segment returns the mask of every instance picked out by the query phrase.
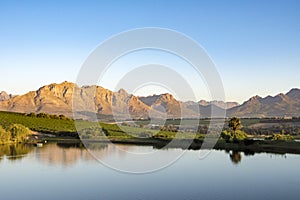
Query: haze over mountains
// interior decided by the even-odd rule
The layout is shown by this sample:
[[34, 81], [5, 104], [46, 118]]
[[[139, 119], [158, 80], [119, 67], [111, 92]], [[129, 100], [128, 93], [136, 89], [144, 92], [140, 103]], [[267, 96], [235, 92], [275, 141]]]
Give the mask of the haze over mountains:
[[204, 100], [197, 102], [188, 101], [184, 102], [177, 100], [170, 94], [163, 94], [144, 97], [138, 97], [127, 93], [124, 89], [114, 92], [99, 86], [90, 86], [78, 87], [75, 83], [64, 82], [59, 84], [52, 84], [44, 86], [35, 91], [31, 91], [24, 95], [16, 96], [9, 95], [5, 92], [0, 92], [0, 110], [5, 111], [28, 113], [33, 112], [37, 113], [42, 112], [53, 114], [63, 114], [68, 116], [72, 116], [72, 108], [73, 94], [76, 98], [74, 111], [82, 114], [81, 118], [88, 118], [88, 113], [96, 113], [102, 116], [114, 116], [138, 118], [157, 117], [163, 116], [168, 118], [189, 117], [199, 117], [197, 110], [200, 110], [200, 117], [210, 117], [211, 109], [214, 108], [216, 112], [213, 117], [217, 117], [223, 113], [227, 107], [227, 116], [252, 117], [272, 117], [295, 116], [300, 116], [300, 89], [293, 89], [285, 94], [281, 93], [273, 97], [269, 96], [264, 98], [257, 96], [251, 98], [240, 105], [235, 102], [226, 102], [216, 101], [208, 102]]

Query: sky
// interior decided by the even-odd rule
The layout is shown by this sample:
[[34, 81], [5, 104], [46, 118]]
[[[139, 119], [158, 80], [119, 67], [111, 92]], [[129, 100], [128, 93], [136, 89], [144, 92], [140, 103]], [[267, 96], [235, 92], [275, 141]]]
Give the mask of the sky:
[[[235, 1], [209, 0], [161, 1], [155, 0], [141, 1], [135, 0], [111, 1], [27, 1], [12, 1], [0, 0], [0, 89], [13, 94], [23, 94], [29, 91], [35, 90], [46, 84], [68, 81], [75, 82], [81, 66], [93, 50], [104, 41], [114, 35], [127, 30], [146, 27], [158, 27], [170, 29], [183, 33], [193, 39], [203, 47], [215, 64], [222, 79], [227, 101], [235, 101], [242, 102], [255, 95], [265, 96], [288, 92], [292, 88], [300, 88], [300, 11], [300, 1], [294, 0]], [[200, 92], [207, 89], [203, 84], [195, 82], [192, 86], [196, 92], [196, 99], [209, 99], [209, 92]], [[139, 94], [165, 92], [157, 88], [140, 90]], [[186, 67], [184, 63], [176, 62], [174, 57], [173, 63], [176, 69], [185, 71]], [[150, 53], [153, 60], [162, 62], [164, 54]], [[123, 64], [116, 65], [116, 72], [120, 67], [125, 72], [129, 70], [131, 65], [125, 65], [126, 58]], [[104, 81], [103, 86], [109, 89], [115, 90], [114, 84]], [[136, 54], [132, 56], [132, 60], [139, 59], [143, 60], [146, 56]]]

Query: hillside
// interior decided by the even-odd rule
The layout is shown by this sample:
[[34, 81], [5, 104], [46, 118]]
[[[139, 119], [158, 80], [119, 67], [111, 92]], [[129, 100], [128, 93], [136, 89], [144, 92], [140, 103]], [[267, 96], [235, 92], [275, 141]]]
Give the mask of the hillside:
[[281, 93], [275, 96], [268, 96], [264, 98], [257, 96], [251, 98], [240, 105], [234, 102], [211, 101], [211, 102], [202, 100], [198, 102], [189, 101], [183, 102], [176, 99], [170, 94], [163, 94], [144, 97], [138, 97], [127, 93], [124, 89], [114, 92], [99, 86], [88, 86], [78, 87], [75, 83], [64, 82], [59, 84], [52, 84], [44, 86], [35, 91], [32, 91], [20, 96], [11, 96], [4, 92], [0, 92], [0, 110], [3, 111], [27, 113], [38, 113], [42, 112], [52, 114], [62, 114], [71, 117], [73, 116], [73, 110], [79, 113], [76, 118], [88, 118], [92, 115], [96, 114], [102, 117], [109, 117], [113, 116], [127, 119], [134, 118], [163, 117], [170, 118], [187, 117], [198, 117], [197, 110], [200, 110], [200, 117], [210, 117], [211, 109], [215, 108], [216, 112], [214, 117], [220, 116], [226, 107], [227, 109], [227, 116], [252, 117], [272, 117], [295, 116], [300, 116], [300, 89], [293, 89], [285, 94]]
[[281, 93], [275, 96], [268, 96], [264, 98], [259, 96], [255, 96], [246, 101], [242, 105], [234, 107], [228, 110], [228, 116], [232, 116], [235, 115], [241, 117], [281, 117], [285, 116], [289, 117], [296, 116], [300, 116], [300, 89], [293, 89], [285, 94]]
[[133, 95], [127, 94], [125, 90], [121, 90], [116, 93], [98, 86], [92, 86], [78, 87], [75, 83], [64, 82], [60, 84], [51, 84], [40, 88], [36, 91], [31, 91], [24, 95], [14, 97], [0, 102], [0, 110], [5, 111], [30, 113], [31, 112], [39, 113], [42, 112], [53, 114], [64, 114], [68, 116], [72, 116], [73, 96], [76, 97], [76, 111], [80, 111], [96, 113], [100, 113], [106, 115], [113, 115], [111, 114], [121, 115], [126, 112], [127, 107], [130, 113], [136, 117], [139, 116], [143, 116], [147, 114], [150, 108]]

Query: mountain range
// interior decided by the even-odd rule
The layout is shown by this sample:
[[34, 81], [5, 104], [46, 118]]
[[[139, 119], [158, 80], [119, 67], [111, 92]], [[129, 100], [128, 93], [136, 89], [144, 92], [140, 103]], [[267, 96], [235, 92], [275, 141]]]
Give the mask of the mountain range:
[[[88, 86], [78, 87], [75, 83], [65, 82], [58, 84], [52, 84], [44, 86], [35, 91], [29, 92], [23, 95], [15, 96], [9, 95], [5, 92], [0, 92], [0, 110], [5, 111], [28, 113], [33, 112], [38, 113], [43, 112], [51, 114], [63, 114], [67, 116], [73, 116], [73, 111], [80, 113], [80, 118], [88, 118], [92, 112], [102, 116], [113, 116], [136, 118], [159, 117], [163, 116], [169, 118], [187, 117], [210, 117], [212, 108], [216, 111], [213, 117], [217, 117], [223, 113], [225, 109], [228, 117], [232, 116], [245, 117], [272, 117], [295, 116], [300, 116], [300, 90], [295, 88], [284, 94], [281, 93], [275, 96], [268, 96], [264, 98], [257, 96], [252, 97], [240, 105], [235, 102], [209, 101], [201, 100], [198, 102], [189, 101], [183, 102], [176, 99], [169, 93], [142, 97], [136, 96], [127, 93], [124, 89], [114, 92], [99, 86]], [[200, 110], [200, 116], [197, 111]]]
[[246, 101], [241, 105], [232, 108], [227, 111], [229, 116], [234, 116], [232, 115], [243, 117], [285, 117], [283, 116], [292, 117], [296, 117], [300, 116], [300, 90], [295, 88], [289, 91], [289, 92], [285, 94], [281, 93], [275, 96], [268, 96], [264, 98], [259, 96], [255, 96]]

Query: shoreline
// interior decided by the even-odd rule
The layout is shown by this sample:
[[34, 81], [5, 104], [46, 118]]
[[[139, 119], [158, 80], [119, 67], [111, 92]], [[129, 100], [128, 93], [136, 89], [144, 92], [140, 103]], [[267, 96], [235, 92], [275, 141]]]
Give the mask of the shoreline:
[[[40, 139], [29, 142], [29, 144], [33, 144], [37, 142], [45, 141], [50, 142], [65, 143], [108, 143], [130, 145], [139, 145], [152, 146], [157, 149], [170, 148], [177, 148], [193, 150], [200, 150], [203, 144], [203, 140], [195, 139], [192, 142], [191, 139], [174, 139], [148, 138], [114, 138], [99, 140], [85, 140], [84, 142], [80, 139], [72, 138], [40, 138]], [[212, 149], [219, 150], [232, 151], [236, 151], [243, 152], [250, 155], [256, 153], [260, 153], [291, 154], [300, 154], [300, 143], [293, 141], [270, 141], [262, 140], [258, 141], [252, 140], [245, 140], [234, 143], [229, 143], [223, 140], [219, 140]]]

